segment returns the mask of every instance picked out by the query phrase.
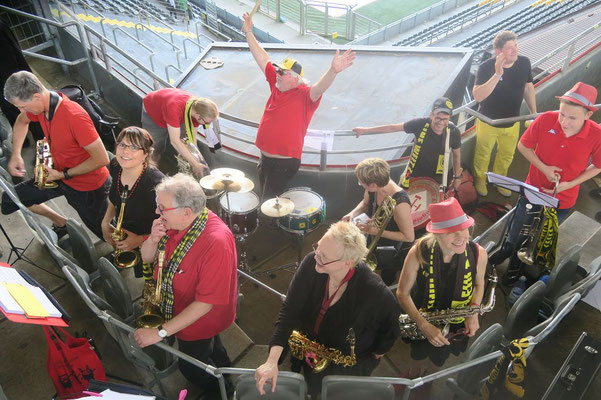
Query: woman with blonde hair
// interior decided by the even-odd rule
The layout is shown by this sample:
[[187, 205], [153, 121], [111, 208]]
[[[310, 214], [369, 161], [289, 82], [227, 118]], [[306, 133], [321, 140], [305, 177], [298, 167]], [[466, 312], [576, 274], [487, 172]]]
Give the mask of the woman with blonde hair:
[[[142, 243], [146, 235], [150, 234], [153, 222], [158, 216], [155, 211], [156, 205], [154, 200], [156, 196], [155, 187], [165, 176], [151, 164], [151, 158], [153, 147], [153, 140], [145, 129], [132, 126], [124, 129], [118, 135], [115, 147], [115, 156], [109, 164], [109, 172], [112, 178], [112, 182], [109, 193], [109, 203], [101, 225], [104, 240], [116, 249], [123, 251], [136, 250]], [[127, 187], [127, 197], [122, 224], [122, 228], [127, 235], [124, 240], [115, 242], [111, 236], [115, 228], [112, 220], [118, 220], [121, 208], [122, 197]], [[137, 277], [142, 277], [141, 262], [133, 268]]]
[[189, 163], [194, 175], [203, 176], [208, 169], [201, 155], [199, 161], [191, 152], [188, 146], [181, 139], [186, 139], [196, 147], [196, 129], [201, 125], [203, 126], [208, 142], [212, 144], [212, 148], [219, 148], [220, 144], [216, 142], [212, 131], [208, 126], [220, 115], [217, 106], [211, 99], [194, 97], [185, 90], [174, 88], [165, 88], [150, 93], [144, 97], [142, 111], [142, 127], [148, 131], [154, 140], [155, 148], [153, 159], [158, 166], [163, 154], [168, 150], [167, 141], [183, 159]]
[[423, 340], [411, 341], [411, 365], [408, 377], [424, 376], [425, 370], [432, 372], [443, 365], [450, 353], [457, 355], [467, 348], [468, 337], [474, 336], [479, 327], [478, 315], [456, 319], [450, 324], [448, 332], [444, 332], [427, 321], [420, 311], [429, 312], [473, 305], [480, 305], [484, 292], [484, 277], [488, 258], [485, 250], [477, 244], [470, 240], [469, 228], [474, 225], [474, 219], [465, 213], [456, 199], [452, 198], [429, 206], [431, 220], [426, 227], [428, 234], [416, 241], [407, 256], [401, 273], [396, 294], [402, 308], [417, 325], [419, 330], [427, 338]]
[[[375, 254], [382, 279], [388, 286], [396, 282], [396, 274], [402, 267], [404, 258], [414, 239], [414, 231], [411, 216], [410, 200], [408, 194], [390, 178], [390, 166], [386, 161], [380, 158], [368, 158], [359, 163], [354, 170], [357, 177], [359, 185], [365, 189], [362, 201], [349, 213], [342, 218], [343, 221], [351, 221], [364, 212], [371, 219], [384, 200], [389, 196], [395, 201], [393, 214], [383, 231], [375, 249]], [[358, 222], [358, 226], [364, 234], [369, 235], [373, 238], [380, 230], [369, 220]]]
[[363, 262], [367, 250], [365, 237], [353, 223], [341, 222], [334, 223], [319, 241], [313, 245], [314, 252], [308, 254], [297, 270], [289, 287], [286, 299], [281, 309], [271, 341], [268, 359], [257, 370], [255, 375], [259, 392], [265, 394], [264, 386], [270, 379], [272, 392], [277, 382], [278, 367], [293, 330], [300, 332], [309, 340], [314, 341], [328, 348], [335, 348], [348, 357], [351, 353], [348, 337], [351, 327], [355, 335], [356, 364], [344, 366], [332, 361], [324, 370], [315, 369], [315, 355], [310, 351], [305, 353], [302, 360], [291, 357], [293, 371], [300, 372], [302, 367], [312, 397], [319, 393], [323, 376], [331, 375], [370, 375], [378, 364], [380, 357], [392, 347], [400, 331], [398, 320], [400, 309], [392, 293], [376, 275]]

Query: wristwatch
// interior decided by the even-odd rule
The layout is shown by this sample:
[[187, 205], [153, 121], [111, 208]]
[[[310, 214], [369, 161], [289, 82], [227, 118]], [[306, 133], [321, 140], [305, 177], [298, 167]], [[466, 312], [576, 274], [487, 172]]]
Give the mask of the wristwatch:
[[167, 331], [164, 329], [162, 325], [159, 325], [157, 329], [158, 329], [158, 336], [162, 339], [167, 337], [168, 335]]
[[68, 173], [68, 168], [64, 168], [66, 169], [63, 169], [63, 173], [65, 181], [66, 180], [68, 180], [72, 178]]

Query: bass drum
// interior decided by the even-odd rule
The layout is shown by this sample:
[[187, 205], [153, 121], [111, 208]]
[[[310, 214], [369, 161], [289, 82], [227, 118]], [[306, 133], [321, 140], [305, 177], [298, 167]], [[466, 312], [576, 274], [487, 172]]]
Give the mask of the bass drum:
[[289, 214], [283, 217], [278, 218], [277, 223], [280, 227], [286, 231], [294, 233], [307, 233], [312, 231], [325, 221], [326, 213], [326, 203], [320, 195], [308, 188], [302, 187], [297, 187], [283, 193], [280, 197], [286, 198], [292, 201], [295, 206], [293, 211]]
[[441, 201], [443, 196], [439, 193], [439, 183], [433, 179], [428, 177], [415, 177], [410, 180], [409, 187], [407, 191], [411, 202], [411, 215], [414, 229], [421, 229], [425, 227], [430, 220], [429, 205]]
[[[258, 215], [258, 211], [260, 203], [259, 196], [253, 192], [241, 193], [231, 193], [223, 194], [219, 200], [221, 209], [220, 214], [221, 219], [229, 226], [234, 236], [246, 236], [255, 232], [258, 227], [259, 222]], [[228, 205], [228, 196], [229, 198], [229, 208]]]

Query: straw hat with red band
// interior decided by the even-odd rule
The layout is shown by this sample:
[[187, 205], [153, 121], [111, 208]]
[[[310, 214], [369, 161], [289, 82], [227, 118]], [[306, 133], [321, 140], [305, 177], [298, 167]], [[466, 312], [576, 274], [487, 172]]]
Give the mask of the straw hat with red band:
[[567, 92], [562, 96], [556, 96], [557, 99], [564, 100], [580, 105], [584, 107], [590, 111], [597, 111], [597, 107], [594, 107], [597, 97], [597, 89], [590, 85], [580, 82], [578, 82]]
[[474, 220], [471, 216], [466, 215], [458, 201], [454, 197], [442, 202], [429, 205], [429, 209], [431, 220], [426, 227], [426, 231], [433, 233], [451, 233], [466, 229], [474, 225]]

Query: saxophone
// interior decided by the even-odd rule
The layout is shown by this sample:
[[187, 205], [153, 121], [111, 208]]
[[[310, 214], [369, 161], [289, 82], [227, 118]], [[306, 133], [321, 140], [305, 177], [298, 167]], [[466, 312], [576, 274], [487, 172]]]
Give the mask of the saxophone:
[[[202, 178], [205, 174], [196, 174], [188, 161], [180, 154], [176, 154], [176, 158], [178, 166], [178, 172], [193, 176], [196, 180]], [[196, 161], [202, 164], [206, 164], [200, 152], [196, 146], [192, 143], [190, 141], [187, 137], [179, 138], [187, 148], [193, 157]]]
[[48, 141], [45, 139], [41, 139], [36, 142], [36, 159], [34, 175], [34, 185], [40, 190], [56, 188], [59, 185], [55, 182], [47, 182], [48, 172], [44, 167], [53, 168], [53, 162]]
[[[115, 265], [121, 269], [133, 267], [139, 262], [140, 257], [137, 251], [133, 250], [125, 250], [115, 249], [114, 255]], [[126, 202], [129, 194], [129, 190], [127, 185], [125, 185], [122, 192], [121, 201], [120, 212], [115, 229], [110, 236], [115, 242], [124, 240], [128, 235], [123, 231], [122, 226]]]
[[331, 362], [348, 367], [356, 365], [355, 346], [355, 335], [354, 330], [350, 328], [346, 339], [350, 346], [350, 355], [343, 355], [340, 350], [333, 348], [327, 348], [323, 345], [315, 341], [309, 339], [304, 335], [298, 331], [294, 330], [289, 338], [288, 342], [292, 355], [299, 360], [308, 360], [312, 357], [311, 365], [314, 373], [321, 373]]
[[[489, 281], [491, 285], [486, 303], [481, 305], [453, 308], [428, 312], [426, 311], [419, 312], [429, 323], [440, 329], [445, 336], [448, 333], [449, 325], [454, 319], [463, 318], [476, 314], [483, 314], [492, 310], [495, 304], [495, 292], [498, 280], [498, 277], [495, 269], [493, 269], [489, 277]], [[426, 338], [418, 328], [417, 323], [412, 320], [408, 314], [401, 314], [399, 320], [401, 331], [401, 337], [405, 339], [414, 340], [421, 340]]]
[[158, 270], [157, 275], [156, 285], [153, 285], [151, 281], [145, 283], [143, 291], [143, 305], [144, 313], [136, 319], [136, 324], [138, 328], [156, 328], [164, 323], [164, 318], [160, 310], [160, 304], [162, 300], [161, 290], [162, 284], [163, 267], [165, 256], [165, 251], [163, 249], [158, 251], [157, 262], [157, 266]]
[[396, 206], [396, 201], [390, 196], [386, 196], [378, 207], [371, 220], [377, 229], [378, 227], [378, 232], [372, 239], [366, 257], [366, 265], [373, 271], [375, 271], [377, 264], [377, 260], [374, 252], [378, 242], [383, 232], [388, 224], [394, 213], [394, 210]]

